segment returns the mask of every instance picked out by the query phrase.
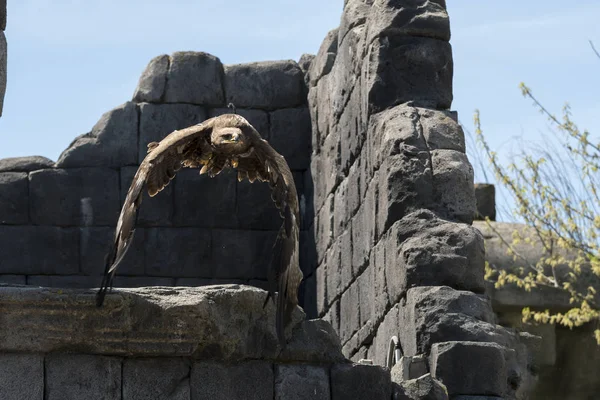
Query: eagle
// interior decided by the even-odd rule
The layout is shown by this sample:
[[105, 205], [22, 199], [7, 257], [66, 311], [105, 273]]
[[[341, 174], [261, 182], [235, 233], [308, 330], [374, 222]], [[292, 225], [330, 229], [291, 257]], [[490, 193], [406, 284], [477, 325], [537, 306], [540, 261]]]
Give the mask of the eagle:
[[[137, 213], [142, 200], [144, 187], [152, 197], [165, 188], [182, 167], [200, 168], [200, 174], [207, 174], [211, 179], [227, 168], [236, 168], [238, 182], [247, 179], [251, 182], [268, 182], [271, 190], [271, 197], [283, 221], [275, 241], [271, 264], [268, 271], [269, 288], [263, 308], [270, 298], [276, 303], [276, 333], [281, 346], [285, 347], [284, 330], [291, 318], [291, 313], [298, 303], [298, 287], [303, 278], [299, 263], [299, 204], [293, 176], [285, 159], [263, 139], [254, 127], [243, 117], [232, 112], [211, 118], [194, 126], [172, 132], [159, 142], [148, 143], [148, 152], [138, 169], [130, 186], [118, 219], [113, 243], [107, 256], [105, 270], [101, 285], [96, 297], [97, 307], [102, 306], [107, 291], [111, 289], [116, 271], [133, 241]], [[277, 301], [273, 294], [278, 291]]]

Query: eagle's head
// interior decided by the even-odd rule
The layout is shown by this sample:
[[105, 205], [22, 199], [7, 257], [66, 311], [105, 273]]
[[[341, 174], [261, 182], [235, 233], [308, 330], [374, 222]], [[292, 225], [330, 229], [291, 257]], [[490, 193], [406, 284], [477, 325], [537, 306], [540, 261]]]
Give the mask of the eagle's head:
[[230, 154], [240, 154], [246, 152], [250, 144], [250, 139], [244, 132], [251, 128], [250, 124], [241, 116], [233, 114], [227, 114], [217, 117], [211, 135], [211, 144], [218, 152]]

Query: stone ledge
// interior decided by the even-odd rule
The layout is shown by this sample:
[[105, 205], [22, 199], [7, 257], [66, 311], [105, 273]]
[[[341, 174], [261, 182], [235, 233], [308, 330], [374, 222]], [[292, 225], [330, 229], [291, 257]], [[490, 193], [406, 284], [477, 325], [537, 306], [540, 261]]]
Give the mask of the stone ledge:
[[196, 288], [170, 287], [152, 287], [114, 290], [108, 295], [102, 309], [95, 306], [95, 290], [37, 288], [15, 285], [0, 285], [0, 352], [47, 352], [63, 351], [105, 355], [146, 357], [183, 356], [206, 360], [236, 361], [246, 359], [309, 361], [323, 363], [344, 362], [339, 341], [330, 325], [321, 320], [303, 321], [304, 315], [300, 308], [296, 309], [291, 326], [286, 333], [289, 339], [285, 352], [281, 353], [275, 333], [275, 308], [272, 301], [263, 308], [266, 291], [243, 285], [219, 285]]

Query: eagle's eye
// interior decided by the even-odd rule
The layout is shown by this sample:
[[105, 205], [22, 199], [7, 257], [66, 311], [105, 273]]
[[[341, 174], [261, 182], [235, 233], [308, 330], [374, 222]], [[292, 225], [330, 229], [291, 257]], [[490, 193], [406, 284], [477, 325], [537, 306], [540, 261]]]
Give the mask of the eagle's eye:
[[222, 135], [222, 138], [225, 140], [232, 140], [232, 134], [226, 134]]

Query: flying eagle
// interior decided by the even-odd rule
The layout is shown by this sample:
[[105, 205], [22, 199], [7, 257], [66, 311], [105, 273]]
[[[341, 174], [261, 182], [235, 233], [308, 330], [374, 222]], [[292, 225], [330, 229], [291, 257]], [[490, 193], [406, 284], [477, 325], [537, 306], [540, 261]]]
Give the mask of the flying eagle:
[[144, 186], [153, 197], [171, 181], [182, 166], [192, 168], [201, 167], [200, 174], [207, 174], [212, 178], [228, 167], [236, 168], [238, 180], [269, 182], [271, 196], [283, 220], [275, 243], [273, 257], [268, 276], [270, 287], [265, 303], [278, 291], [276, 307], [276, 332], [281, 345], [285, 345], [284, 330], [293, 310], [298, 303], [298, 287], [303, 277], [299, 265], [299, 206], [293, 176], [283, 156], [276, 152], [246, 119], [236, 114], [224, 114], [190, 127], [172, 132], [161, 141], [148, 143], [148, 153], [140, 165], [130, 186], [117, 223], [113, 246], [107, 257], [105, 273], [96, 299], [98, 307], [102, 305], [107, 291], [111, 289], [116, 270], [133, 241], [137, 212], [142, 200]]

